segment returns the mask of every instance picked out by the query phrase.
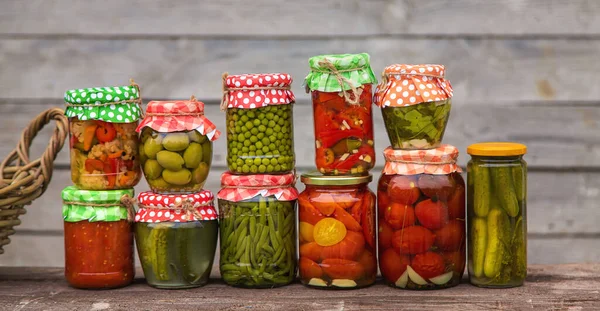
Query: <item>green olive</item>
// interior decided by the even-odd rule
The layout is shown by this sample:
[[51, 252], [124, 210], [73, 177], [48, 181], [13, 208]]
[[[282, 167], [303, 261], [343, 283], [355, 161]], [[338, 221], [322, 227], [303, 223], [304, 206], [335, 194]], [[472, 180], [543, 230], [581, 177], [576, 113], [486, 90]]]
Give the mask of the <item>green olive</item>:
[[206, 162], [209, 166], [212, 162], [212, 143], [210, 140], [206, 140], [203, 144], [202, 142], [202, 161]]
[[184, 159], [178, 153], [164, 150], [159, 152], [156, 156], [158, 163], [164, 168], [173, 171], [178, 171], [182, 169], [184, 164]]
[[139, 155], [139, 159], [141, 163], [144, 163], [148, 158], [145, 152], [144, 144], [139, 144], [138, 147], [139, 151], [138, 149]]
[[167, 190], [171, 188], [171, 184], [170, 186], [162, 177], [159, 177], [155, 179], [148, 179], [148, 183], [151, 188], [162, 191]]
[[163, 170], [163, 168], [159, 163], [157, 160], [149, 159], [145, 161], [144, 166], [144, 173], [145, 175], [148, 180], [155, 179], [160, 177]]
[[195, 170], [194, 168], [193, 175], [193, 180], [195, 183], [202, 184], [206, 179], [208, 175], [209, 171], [209, 166], [206, 162], [201, 162]]
[[190, 140], [189, 136], [185, 133], [169, 133], [162, 139], [162, 144], [166, 150], [173, 151], [183, 151], [189, 146]]
[[163, 179], [168, 183], [174, 185], [182, 186], [187, 184], [191, 181], [192, 175], [190, 171], [186, 169], [182, 169], [178, 171], [173, 171], [167, 169], [163, 170], [162, 175]]
[[146, 140], [152, 136], [152, 134], [153, 130], [151, 128], [147, 127], [145, 127], [142, 131], [141, 135], [140, 140], [142, 143], [146, 142]]
[[195, 130], [193, 130], [187, 133], [187, 136], [188, 134], [190, 140], [194, 142], [202, 144], [203, 142], [207, 140], [207, 138], [206, 136], [201, 134], [197, 131]]
[[188, 168], [193, 169], [197, 167], [203, 159], [203, 152], [202, 145], [194, 142], [192, 142], [186, 150], [185, 150], [183, 154], [183, 158], [185, 162], [185, 167]]
[[155, 137], [149, 137], [143, 145], [144, 147], [144, 152], [148, 158], [152, 159], [156, 159], [157, 153], [163, 150], [162, 142], [162, 138], [159, 134]]

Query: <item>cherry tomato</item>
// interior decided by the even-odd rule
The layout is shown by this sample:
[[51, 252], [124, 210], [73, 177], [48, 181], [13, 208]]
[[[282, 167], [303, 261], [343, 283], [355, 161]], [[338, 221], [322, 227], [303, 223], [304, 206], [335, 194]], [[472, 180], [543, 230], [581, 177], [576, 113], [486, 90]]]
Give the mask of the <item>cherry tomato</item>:
[[387, 191], [378, 191], [377, 196], [377, 201], [378, 211], [379, 215], [384, 215], [387, 209], [387, 208], [390, 204], [389, 196], [387, 195]]
[[112, 123], [106, 122], [98, 122], [98, 127], [96, 130], [96, 136], [97, 138], [100, 143], [104, 143], [109, 142], [115, 139], [117, 133]]
[[465, 265], [465, 251], [464, 246], [460, 251], [442, 252], [441, 254], [445, 261], [448, 268], [455, 272], [455, 274], [462, 277], [464, 273]]
[[352, 216], [352, 215], [347, 212], [342, 208], [338, 206], [337, 206], [333, 215], [333, 217], [343, 223], [346, 228], [346, 229], [354, 231], [361, 231], [362, 229], [360, 223], [355, 220]]
[[298, 197], [299, 215], [299, 221], [306, 222], [310, 224], [314, 225], [325, 217], [311, 204], [306, 195], [302, 194]]
[[406, 255], [398, 254], [395, 250], [390, 248], [385, 251], [380, 257], [379, 264], [382, 276], [389, 281], [395, 283], [401, 276], [406, 270], [408, 265], [410, 264], [410, 258]]
[[417, 185], [417, 181], [411, 176], [407, 176], [397, 175], [392, 177], [388, 184], [388, 188], [387, 191], [391, 201], [396, 202], [403, 204], [410, 205], [414, 204], [419, 198], [421, 193]]
[[314, 207], [316, 207], [322, 214], [326, 216], [330, 216], [334, 213], [336, 206], [338, 206], [333, 197], [330, 193], [317, 192], [313, 192], [310, 196], [310, 201]]
[[373, 196], [369, 193], [365, 193], [363, 199], [362, 222], [362, 226], [365, 239], [367, 243], [371, 248], [375, 249], [376, 237], [375, 204]]
[[365, 268], [365, 272], [366, 276], [370, 276], [371, 274], [374, 278], [375, 277], [377, 273], [377, 260], [373, 253], [369, 250], [365, 250], [359, 257], [358, 262]]
[[430, 249], [434, 242], [435, 236], [431, 231], [424, 227], [420, 226], [410, 226], [394, 232], [392, 239], [392, 246], [401, 254], [416, 254], [423, 253]]
[[431, 252], [427, 252], [427, 253], [415, 255], [411, 262], [411, 266], [422, 278], [429, 279], [440, 275], [445, 272], [445, 262], [442, 256], [437, 253]]
[[394, 202], [388, 207], [384, 215], [385, 220], [389, 223], [392, 228], [397, 229], [401, 229], [405, 227], [412, 226], [415, 222], [415, 212], [412, 206]]
[[362, 220], [362, 201], [358, 201], [352, 206], [351, 210], [351, 214], [354, 219], [358, 222], [361, 222]]
[[323, 247], [321, 254], [321, 258], [326, 259], [334, 258], [338, 258], [352, 260], [356, 259], [363, 251], [365, 248], [365, 240], [362, 234], [352, 231], [347, 231], [347, 235], [341, 242], [331, 246], [327, 246]]
[[458, 185], [448, 201], [448, 213], [450, 219], [465, 219], [465, 189], [463, 185]]
[[342, 241], [347, 234], [347, 229], [343, 223], [333, 218], [324, 218], [315, 224], [313, 234], [316, 243], [322, 246], [329, 246], [334, 245]]
[[429, 229], [434, 230], [438, 229], [444, 226], [448, 221], [448, 213], [447, 208], [443, 202], [439, 201], [435, 202], [430, 199], [429, 200], [425, 200], [418, 203], [415, 208], [415, 214], [420, 224]]
[[444, 201], [447, 201], [450, 196], [454, 190], [454, 180], [448, 175], [434, 175], [424, 174], [419, 177], [418, 182], [418, 186], [423, 193], [425, 195], [430, 198], [433, 198]]
[[435, 231], [435, 245], [441, 249], [447, 251], [451, 251], [458, 250], [465, 242], [465, 226], [464, 221], [455, 220], [451, 220], [449, 223], [440, 229]]
[[318, 264], [314, 261], [306, 257], [300, 257], [299, 261], [299, 265], [300, 277], [303, 279], [321, 278], [323, 275], [323, 271], [320, 265]]
[[299, 251], [300, 258], [304, 257], [314, 261], [319, 261], [321, 257], [321, 255], [323, 251], [323, 247], [319, 245], [315, 242], [310, 242], [308, 243], [300, 244]]
[[392, 237], [394, 233], [394, 230], [387, 222], [381, 221], [379, 223], [379, 231], [378, 229], [379, 235], [378, 234], [379, 245], [380, 251], [391, 247], [392, 245]]
[[363, 266], [359, 262], [343, 259], [325, 259], [320, 264], [324, 272], [328, 276], [333, 279], [347, 279], [354, 280], [358, 279], [362, 277], [365, 271]]
[[344, 209], [348, 209], [352, 207], [356, 202], [360, 201], [357, 197], [357, 191], [351, 191], [347, 192], [343, 192], [333, 193], [331, 194], [334, 200], [337, 204], [339, 206]]
[[314, 226], [308, 222], [300, 221], [299, 224], [299, 231], [300, 241], [303, 242], [314, 242], [314, 235], [313, 237]]

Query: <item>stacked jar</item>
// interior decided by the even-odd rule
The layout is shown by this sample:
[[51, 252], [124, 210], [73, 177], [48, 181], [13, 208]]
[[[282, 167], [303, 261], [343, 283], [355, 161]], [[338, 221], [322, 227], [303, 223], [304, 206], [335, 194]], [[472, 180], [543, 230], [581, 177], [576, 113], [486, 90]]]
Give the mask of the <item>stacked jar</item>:
[[388, 285], [408, 289], [435, 289], [456, 286], [464, 274], [465, 258], [465, 186], [460, 167], [456, 163], [458, 152], [457, 147], [441, 144], [451, 106], [452, 89], [449, 81], [444, 79], [445, 67], [440, 65], [405, 65], [399, 64], [386, 67], [376, 91], [375, 102], [381, 109], [391, 146], [385, 149], [384, 154], [386, 161], [378, 186], [378, 208], [379, 230], [378, 242], [380, 270]]
[[367, 187], [372, 178], [369, 171], [375, 164], [372, 112], [372, 85], [376, 80], [369, 63], [369, 54], [324, 55], [313, 57], [309, 61], [311, 71], [306, 78], [307, 91], [311, 91], [313, 105], [316, 157], [316, 166], [320, 173], [303, 174], [301, 179], [307, 188], [299, 196], [299, 253], [300, 279], [308, 287], [341, 289], [360, 288], [371, 285], [375, 282], [377, 270], [376, 249], [376, 225], [375, 196]]
[[229, 285], [250, 288], [268, 288], [286, 285], [292, 282], [296, 275], [296, 226], [295, 209], [298, 193], [295, 187], [295, 160], [293, 134], [293, 104], [295, 100], [291, 87], [292, 79], [288, 73], [223, 75], [223, 98], [221, 108], [226, 111], [227, 139], [227, 161], [229, 172], [225, 172], [221, 178], [222, 189], [218, 193], [220, 228], [220, 271], [225, 282]]
[[135, 131], [141, 112], [141, 100], [139, 88], [133, 81], [131, 86], [106, 87], [67, 90], [64, 98], [67, 105], [65, 113], [69, 120], [71, 175], [74, 186], [67, 187], [62, 191], [65, 238], [65, 277], [72, 287], [96, 289], [122, 287], [131, 283], [134, 276], [133, 241], [133, 188], [141, 178], [139, 147], [138, 137]]
[[212, 142], [218, 138], [220, 133], [212, 122], [204, 116], [204, 104], [193, 97], [189, 100], [171, 101], [151, 101], [148, 105], [145, 117], [137, 128], [141, 135], [141, 143], [139, 151], [144, 174], [151, 190], [139, 194], [137, 198], [139, 209], [135, 217], [135, 237], [141, 264], [148, 284], [154, 287], [172, 289], [198, 287], [207, 283], [211, 270], [217, 243], [218, 227], [217, 214], [213, 202], [213, 194], [207, 190], [203, 190], [212, 162]]

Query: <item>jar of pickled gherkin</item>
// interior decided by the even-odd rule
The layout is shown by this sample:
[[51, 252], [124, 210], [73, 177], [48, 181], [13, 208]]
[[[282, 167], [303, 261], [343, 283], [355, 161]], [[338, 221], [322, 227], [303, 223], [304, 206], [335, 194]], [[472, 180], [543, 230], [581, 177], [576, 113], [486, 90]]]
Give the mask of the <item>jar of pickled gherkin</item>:
[[137, 128], [137, 132], [141, 132], [141, 143], [139, 151], [144, 175], [152, 191], [160, 193], [190, 193], [199, 192], [205, 183], [211, 166], [213, 149], [212, 142], [218, 138], [220, 134], [216, 127], [204, 114], [204, 104], [193, 97], [189, 100], [171, 101], [152, 101], [148, 104], [145, 117]]
[[467, 206], [467, 220], [469, 236], [468, 241], [468, 266], [470, 282], [475, 286], [496, 288], [513, 287], [522, 285], [527, 275], [527, 220], [526, 211], [527, 189], [527, 165], [523, 158], [526, 151], [526, 146], [518, 143], [497, 142], [471, 144], [466, 150], [472, 157], [467, 166], [467, 183], [468, 187]]
[[271, 74], [254, 74], [232, 75], [223, 74], [223, 97], [221, 109], [226, 110], [227, 138], [227, 161], [229, 170], [233, 174], [288, 174], [294, 169], [295, 161], [293, 133], [293, 104], [295, 100], [291, 87], [292, 79], [289, 74], [279, 73]]
[[133, 245], [133, 201], [134, 189], [128, 189], [101, 191], [81, 190], [74, 186], [68, 186], [62, 190], [65, 245], [65, 277], [69, 285], [77, 288], [94, 289], [101, 289], [122, 287], [130, 284], [133, 280], [135, 272], [134, 268]]
[[375, 96], [375, 104], [381, 108], [385, 126], [393, 149], [426, 149], [437, 148], [441, 143], [449, 117], [453, 92], [450, 82], [444, 78], [445, 66], [428, 64], [420, 65], [395, 64], [385, 68], [382, 74], [382, 80], [378, 86]]
[[218, 229], [217, 213], [213, 203], [213, 194], [206, 189], [200, 192], [188, 194], [162, 194], [149, 191], [138, 194], [138, 211], [135, 217], [135, 237], [140, 260], [146, 280], [151, 287], [170, 289], [198, 287], [207, 284], [211, 272], [217, 243]]
[[311, 92], [312, 97], [316, 153], [316, 165], [318, 170], [325, 175], [367, 175], [369, 170], [374, 166], [375, 160], [372, 112], [372, 84], [377, 82], [369, 63], [370, 59], [367, 53], [359, 54], [322, 55], [309, 58], [310, 71], [305, 80], [306, 90]]
[[377, 272], [377, 262], [375, 254], [376, 246], [376, 225], [375, 196], [368, 188], [368, 184], [372, 179], [372, 175], [358, 176], [330, 176], [316, 174], [302, 174], [301, 181], [307, 186], [298, 198], [299, 210], [299, 269], [301, 282], [308, 287], [338, 289], [352, 289], [365, 287], [374, 284]]
[[139, 87], [134, 83], [130, 86], [104, 87], [68, 90], [65, 94], [64, 99], [67, 106], [65, 114], [69, 119], [71, 174], [72, 181], [79, 189], [96, 190], [132, 189], [139, 181], [141, 176], [138, 135], [135, 130], [142, 111], [140, 107], [141, 101]]
[[249, 288], [269, 288], [281, 286], [291, 283], [296, 275], [296, 229], [295, 206], [298, 195], [295, 185], [295, 178], [294, 174], [274, 175], [237, 175], [227, 172], [222, 175], [221, 181], [222, 187], [217, 196], [219, 208], [220, 230], [220, 273], [226, 283], [233, 286]]
[[386, 283], [391, 286], [406, 289], [435, 289], [452, 287], [458, 285], [464, 273], [465, 261], [465, 185], [460, 168], [456, 163], [459, 149], [450, 145], [442, 145], [435, 149], [421, 150], [396, 150], [391, 147], [386, 148], [384, 152], [386, 162], [378, 186], [378, 210], [379, 226], [378, 243], [380, 269]]

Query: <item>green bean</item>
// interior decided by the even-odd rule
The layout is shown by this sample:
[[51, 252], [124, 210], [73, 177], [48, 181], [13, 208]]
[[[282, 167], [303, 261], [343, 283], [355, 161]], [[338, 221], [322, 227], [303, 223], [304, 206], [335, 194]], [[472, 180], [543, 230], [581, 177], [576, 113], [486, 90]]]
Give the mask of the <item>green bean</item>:
[[246, 237], [243, 237], [242, 239], [242, 243], [236, 248], [236, 252], [234, 256], [234, 259], [237, 260], [241, 258], [245, 250], [245, 244]]
[[256, 218], [253, 216], [249, 216], [249, 227], [250, 235], [254, 240], [254, 238], [256, 235]]

